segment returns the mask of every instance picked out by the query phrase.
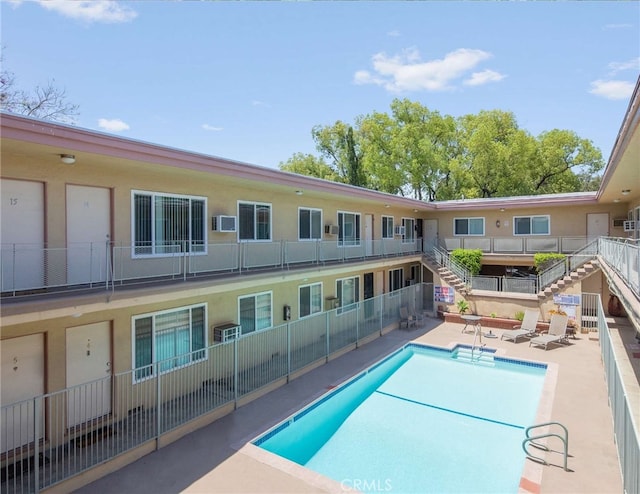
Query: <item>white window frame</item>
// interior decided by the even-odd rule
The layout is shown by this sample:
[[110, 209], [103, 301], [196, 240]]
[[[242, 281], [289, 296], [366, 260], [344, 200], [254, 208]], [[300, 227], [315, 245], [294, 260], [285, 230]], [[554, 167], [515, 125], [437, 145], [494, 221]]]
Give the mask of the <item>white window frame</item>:
[[[271, 242], [273, 237], [272, 229], [273, 219], [273, 209], [271, 203], [251, 201], [239, 200], [237, 202], [237, 238], [238, 242]], [[241, 236], [242, 223], [241, 219], [240, 210], [241, 205], [249, 205], [253, 206], [253, 233], [254, 237], [251, 239], [242, 239]], [[264, 239], [260, 238], [256, 238], [258, 231], [258, 227], [256, 209], [257, 206], [264, 207], [268, 207], [269, 211], [269, 227], [268, 238]]]
[[[157, 343], [156, 322], [157, 318], [168, 314], [181, 312], [190, 310], [189, 318], [190, 352], [179, 354], [168, 358], [173, 359], [181, 358], [185, 359], [185, 363], [171, 367], [165, 370], [160, 370], [159, 374], [165, 374], [208, 359], [208, 324], [207, 303], [201, 303], [192, 305], [175, 308], [132, 316], [131, 321], [132, 353], [132, 375], [133, 383], [137, 383], [157, 376], [160, 365], [157, 360]], [[139, 320], [151, 318], [151, 362], [140, 367], [136, 367], [136, 322]], [[193, 309], [204, 309], [202, 328], [203, 334], [203, 347], [193, 350], [194, 331], [193, 324]], [[149, 374], [141, 375], [144, 369], [149, 369]], [[167, 359], [162, 361], [166, 363]], [[202, 352], [200, 357], [197, 356]]]
[[[131, 254], [132, 258], [142, 258], [165, 257], [173, 256], [183, 252], [182, 245], [185, 241], [189, 246], [188, 250], [190, 255], [207, 255], [207, 250], [208, 212], [207, 197], [201, 196], [183, 195], [149, 191], [137, 190], [131, 190]], [[168, 198], [185, 199], [189, 200], [189, 212], [187, 240], [181, 241], [176, 244], [177, 248], [166, 250], [168, 246], [164, 246], [165, 252], [157, 252], [163, 247], [156, 244], [156, 200], [159, 198]], [[136, 227], [139, 222], [137, 218], [136, 197], [143, 196], [151, 198], [149, 215], [150, 229], [150, 245], [140, 246], [136, 245], [137, 241], [137, 236]], [[202, 238], [197, 240], [198, 244], [193, 238], [193, 222], [192, 218], [194, 201], [203, 202], [203, 207], [202, 222], [201, 226]]]
[[[394, 217], [390, 216], [382, 215], [382, 226], [381, 230], [383, 239], [394, 239]], [[386, 223], [386, 228], [384, 227]]]
[[[298, 241], [312, 241], [321, 240], [323, 235], [323, 210], [318, 208], [302, 207], [298, 207]], [[310, 237], [308, 238], [302, 238], [301, 235], [300, 223], [301, 223], [301, 211], [308, 211], [310, 223], [309, 227]], [[314, 236], [313, 231], [313, 217], [314, 213], [320, 213], [319, 229], [318, 236]]]
[[[415, 237], [416, 233], [415, 229], [416, 223], [415, 218], [403, 217], [402, 220], [402, 225], [404, 228], [404, 233], [402, 236], [402, 243], [414, 243], [416, 239]], [[411, 228], [409, 228], [408, 223], [411, 223]]]
[[[362, 225], [360, 213], [347, 211], [338, 211], [337, 216], [337, 223], [339, 226], [338, 245], [346, 247], [359, 247], [362, 241], [361, 232]], [[345, 233], [346, 231], [344, 219], [345, 215], [352, 215], [355, 224], [356, 234], [354, 241], [349, 240], [345, 241]]]
[[[311, 284], [300, 285], [298, 288], [298, 300], [299, 304], [298, 308], [299, 318], [302, 319], [313, 315], [322, 312], [323, 290], [323, 283], [321, 282], [309, 283]], [[309, 314], [302, 314], [303, 301], [302, 300], [302, 290], [309, 287], [309, 299], [307, 304], [310, 309]], [[314, 307], [313, 300], [313, 293], [314, 289], [319, 289], [319, 302], [318, 306]]]
[[[356, 309], [358, 304], [360, 300], [360, 275], [355, 275], [357, 276], [353, 276], [337, 279], [335, 283], [336, 291], [336, 295], [339, 300], [340, 305], [336, 312], [339, 315], [346, 312], [349, 312]], [[346, 305], [344, 300], [342, 287], [345, 285], [345, 281], [354, 280], [355, 294], [356, 300]]]
[[[273, 291], [264, 291], [262, 292], [238, 296], [237, 308], [238, 310], [238, 322], [241, 327], [241, 335], [256, 333], [273, 327]], [[242, 323], [241, 310], [241, 300], [252, 298], [254, 299], [254, 330], [250, 332], [245, 332], [245, 328]], [[257, 298], [265, 295], [269, 295], [269, 324], [262, 327], [258, 327], [258, 314], [256, 308], [258, 306], [257, 302]]]
[[[389, 293], [393, 295], [395, 291], [396, 292], [404, 287], [404, 268], [396, 268], [388, 270], [388, 285]], [[396, 278], [397, 273], [399, 276], [399, 286], [395, 286]]]
[[[453, 222], [453, 230], [454, 236], [485, 236], [486, 224], [485, 217], [454, 217]], [[470, 220], [482, 220], [482, 232], [480, 233], [457, 233], [456, 228], [457, 221], [461, 221], [462, 220], [467, 221], [467, 232], [469, 232], [470, 228]]]
[[[512, 218], [513, 230], [513, 236], [539, 236], [550, 235], [551, 229], [550, 219], [550, 215], [528, 215], [526, 216], [515, 216]], [[533, 219], [535, 218], [542, 218], [546, 219], [547, 227], [547, 233], [532, 233]], [[529, 219], [529, 233], [516, 233], [517, 219]]]

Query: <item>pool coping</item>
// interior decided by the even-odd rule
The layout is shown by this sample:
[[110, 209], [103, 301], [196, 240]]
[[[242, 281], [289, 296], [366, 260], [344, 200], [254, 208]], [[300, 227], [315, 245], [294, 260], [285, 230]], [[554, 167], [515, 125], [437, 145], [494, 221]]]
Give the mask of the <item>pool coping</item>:
[[[275, 424], [231, 446], [240, 453], [257, 461], [294, 477], [310, 485], [329, 492], [355, 491], [351, 487], [266, 450], [253, 443], [259, 439], [266, 440], [267, 435], [287, 426], [302, 415], [306, 414], [340, 389], [345, 388], [408, 347], [414, 346], [452, 353], [458, 348], [472, 348], [468, 343], [453, 341], [444, 346], [421, 343], [411, 341], [381, 357], [335, 385], [319, 393], [307, 404], [294, 410], [277, 420]], [[510, 358], [506, 349], [485, 346], [484, 349], [491, 352], [499, 360], [514, 363], [546, 368], [545, 375], [534, 423], [539, 424], [550, 422], [558, 377], [559, 364], [523, 358]], [[518, 494], [539, 494], [541, 490], [544, 463], [537, 462], [525, 457], [525, 459], [518, 490]], [[542, 434], [548, 430], [548, 425], [540, 428]], [[539, 443], [545, 444], [545, 439]]]

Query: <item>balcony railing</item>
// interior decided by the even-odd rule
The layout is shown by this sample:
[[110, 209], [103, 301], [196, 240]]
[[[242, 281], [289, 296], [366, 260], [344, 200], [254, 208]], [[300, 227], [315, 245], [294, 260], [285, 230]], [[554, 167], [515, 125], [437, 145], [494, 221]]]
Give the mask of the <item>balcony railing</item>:
[[275, 327], [251, 333], [228, 342], [211, 345], [207, 349], [151, 364], [147, 379], [139, 379], [140, 369], [125, 371], [91, 382], [2, 406], [0, 413], [0, 451], [3, 461], [0, 492], [38, 492], [155, 439], [191, 421], [228, 405], [232, 410], [239, 400], [270, 384], [291, 379], [313, 365], [326, 361], [334, 354], [365, 343], [399, 321], [402, 305], [413, 311], [433, 311], [433, 284], [417, 284], [396, 291]]
[[149, 255], [144, 247], [123, 244], [103, 243], [76, 244], [70, 247], [54, 248], [23, 244], [2, 244], [0, 252], [1, 276], [0, 283], [3, 296], [52, 288], [98, 286], [113, 288], [116, 284], [120, 284], [157, 279], [186, 279], [204, 274], [237, 273], [260, 269], [290, 269], [297, 266], [352, 262], [372, 258], [400, 256], [420, 253], [422, 249], [422, 239], [406, 242], [400, 239], [362, 240], [357, 245], [343, 245], [337, 241], [295, 241], [219, 243], [198, 246], [197, 252], [185, 242], [162, 246], [162, 255]]
[[478, 249], [487, 254], [502, 254], [506, 255], [527, 254], [534, 254], [539, 252], [552, 253], [563, 253], [567, 254], [577, 251], [589, 243], [591, 239], [584, 237], [560, 237], [538, 236], [506, 237], [463, 236], [459, 237], [449, 237], [442, 240], [443, 244], [448, 251], [460, 248], [465, 249]]

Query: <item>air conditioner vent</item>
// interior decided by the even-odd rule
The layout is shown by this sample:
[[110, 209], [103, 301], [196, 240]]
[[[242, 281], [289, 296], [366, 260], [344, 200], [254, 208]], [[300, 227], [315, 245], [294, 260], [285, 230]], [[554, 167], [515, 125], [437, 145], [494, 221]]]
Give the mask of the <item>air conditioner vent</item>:
[[636, 222], [631, 220], [625, 220], [624, 223], [623, 228], [624, 226], [624, 231], [627, 232], [635, 231], [636, 229]]
[[219, 232], [236, 232], [236, 216], [229, 216], [219, 215], [212, 218], [212, 230]]
[[396, 226], [395, 227], [395, 235], [401, 236], [405, 235], [405, 226], [402, 226], [398, 225]]
[[613, 219], [612, 222], [614, 228], [623, 228], [626, 220], [623, 218], [619, 218], [621, 219]]
[[339, 226], [337, 225], [325, 225], [325, 233], [331, 235], [338, 235], [339, 233]]

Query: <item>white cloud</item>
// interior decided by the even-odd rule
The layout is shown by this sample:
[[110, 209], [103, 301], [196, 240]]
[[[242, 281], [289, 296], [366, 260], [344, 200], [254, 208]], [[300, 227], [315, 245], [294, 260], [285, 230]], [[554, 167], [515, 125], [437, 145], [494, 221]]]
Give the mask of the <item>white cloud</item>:
[[[413, 91], [425, 90], [430, 91], [438, 91], [452, 89], [452, 83], [474, 68], [481, 62], [492, 57], [490, 53], [481, 50], [461, 48], [446, 54], [444, 58], [423, 62], [417, 49], [411, 48], [398, 55], [389, 56], [384, 53], [378, 53], [372, 57], [373, 73], [366, 70], [359, 70], [354, 75], [354, 84], [375, 84], [383, 87], [390, 92]], [[483, 82], [494, 82], [487, 80]]]
[[634, 24], [626, 23], [619, 23], [617, 24], [606, 24], [603, 29], [625, 29], [632, 28]]
[[595, 95], [614, 100], [627, 99], [632, 95], [634, 87], [633, 83], [627, 81], [615, 80], [596, 80], [591, 83], [591, 88], [590, 93]]
[[391, 37], [397, 37], [401, 36], [401, 35], [400, 31], [396, 30], [392, 30], [388, 32], [387, 35]]
[[631, 59], [625, 62], [612, 62], [607, 66], [611, 69], [611, 73], [614, 74], [621, 71], [628, 70], [632, 70], [636, 71], [640, 70], [640, 57], [636, 57], [638, 58]]
[[473, 73], [470, 78], [464, 81], [464, 84], [467, 85], [474, 86], [481, 85], [493, 82], [498, 82], [505, 78], [506, 76], [495, 71], [487, 69], [483, 71]]
[[215, 132], [224, 130], [223, 129], [223, 127], [218, 127], [210, 125], [205, 123], [201, 125], [201, 128], [208, 131], [215, 131]]
[[252, 100], [251, 104], [254, 106], [260, 106], [270, 108], [270, 106], [268, 103], [258, 100]]
[[39, 0], [39, 4], [45, 9], [57, 12], [67, 17], [87, 22], [94, 22], [115, 23], [128, 22], [132, 20], [137, 16], [137, 12], [128, 6], [112, 0]]
[[129, 125], [119, 119], [109, 119], [99, 118], [98, 123], [99, 127], [109, 132], [120, 132], [125, 130], [129, 130]]

